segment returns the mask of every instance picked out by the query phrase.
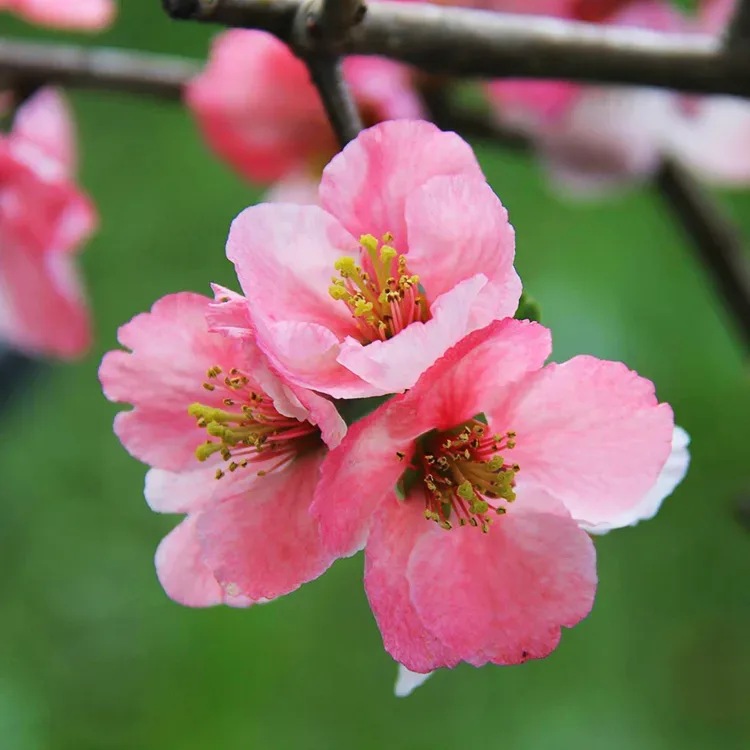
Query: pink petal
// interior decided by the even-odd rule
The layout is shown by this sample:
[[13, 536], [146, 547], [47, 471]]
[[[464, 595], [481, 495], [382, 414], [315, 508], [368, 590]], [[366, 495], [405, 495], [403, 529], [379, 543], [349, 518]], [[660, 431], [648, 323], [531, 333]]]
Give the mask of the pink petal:
[[112, 0], [44, 0], [18, 0], [17, 11], [29, 21], [52, 27], [75, 30], [92, 31], [99, 31], [109, 26], [113, 21], [117, 10]]
[[374, 393], [375, 389], [362, 381], [359, 377], [341, 365], [337, 360], [341, 347], [339, 337], [325, 326], [301, 321], [294, 321], [274, 323], [267, 326], [260, 320], [256, 318], [257, 341], [275, 368], [289, 381], [302, 387], [328, 394], [335, 398], [357, 398], [364, 392]]
[[312, 173], [307, 171], [298, 171], [285, 176], [274, 183], [270, 190], [265, 193], [265, 202], [272, 203], [289, 203], [301, 205], [319, 205], [318, 186], [318, 180], [314, 178]]
[[323, 164], [335, 147], [334, 137], [305, 65], [287, 46], [270, 34], [254, 30], [232, 29], [217, 36], [214, 40], [206, 69], [189, 84], [186, 90], [186, 101], [210, 146], [245, 177], [262, 182], [271, 182], [282, 178], [289, 173], [309, 168], [313, 160], [323, 155]]
[[161, 513], [194, 513], [211, 505], [240, 494], [254, 491], [254, 487], [264, 477], [258, 477], [257, 472], [270, 469], [277, 463], [278, 459], [272, 458], [233, 472], [227, 472], [217, 481], [216, 474], [217, 467], [226, 470], [226, 463], [217, 455], [202, 463], [194, 459], [178, 471], [170, 471], [154, 467], [146, 473], [145, 498], [151, 509]]
[[[132, 410], [120, 412], [115, 416], [113, 428], [116, 435], [128, 452], [135, 458], [154, 467], [171, 471], [189, 470], [198, 465], [195, 449], [206, 440], [206, 432], [197, 427], [196, 420], [187, 413], [188, 406], [195, 401], [187, 401], [181, 409], [159, 409], [147, 407], [137, 407]], [[105, 356], [102, 367], [111, 365], [117, 360], [113, 357], [121, 352], [113, 352]]]
[[387, 341], [376, 341], [364, 346], [352, 338], [347, 338], [342, 345], [337, 361], [363, 380], [361, 388], [353, 397], [366, 397], [387, 393], [397, 393], [413, 386], [423, 372], [473, 328], [469, 319], [475, 302], [487, 284], [487, 279], [482, 273], [477, 276], [464, 280], [437, 299], [431, 308], [432, 319], [425, 323], [415, 322]]
[[246, 355], [249, 350], [259, 355], [254, 357], [253, 376], [263, 391], [273, 400], [275, 409], [281, 414], [303, 421], [308, 421], [319, 426], [324, 441], [328, 447], [335, 447], [341, 441], [346, 430], [346, 425], [331, 402], [311, 391], [283, 382], [259, 353], [255, 341], [257, 334], [250, 320], [248, 302], [244, 297], [216, 284], [211, 284], [217, 300], [209, 305], [206, 318], [210, 330], [218, 331], [230, 336], [244, 339], [243, 348]]
[[[29, 353], [66, 358], [75, 358], [86, 352], [92, 342], [88, 309], [72, 259], [58, 252], [41, 252], [33, 237], [26, 237], [8, 227], [0, 226], [0, 244], [2, 248], [2, 268], [0, 272], [0, 310], [4, 316], [0, 328], [3, 338], [18, 348]], [[31, 215], [24, 220], [40, 222]]]
[[407, 66], [383, 58], [350, 56], [345, 59], [343, 65], [344, 75], [359, 106], [366, 124], [371, 124], [376, 121], [403, 119], [418, 119], [424, 117], [424, 109], [414, 87], [412, 70]]
[[729, 97], [710, 97], [698, 101], [695, 114], [683, 116], [670, 132], [669, 153], [703, 179], [716, 184], [731, 185], [746, 185], [750, 180], [750, 104], [743, 100]]
[[232, 342], [226, 338], [209, 332], [206, 321], [209, 299], [201, 295], [186, 292], [166, 296], [157, 301], [149, 312], [137, 315], [118, 330], [118, 339], [121, 345], [130, 349], [130, 353], [119, 351], [111, 352], [104, 357], [98, 374], [107, 399], [164, 410], [170, 414], [185, 412], [190, 404], [198, 401], [219, 406], [222, 398], [203, 389], [207, 368], [217, 364], [224, 365], [232, 353]]
[[328, 292], [336, 261], [344, 255], [358, 255], [358, 244], [332, 217], [317, 206], [300, 206], [288, 204], [262, 204], [245, 209], [232, 223], [227, 244], [227, 256], [235, 265], [240, 283], [250, 306], [252, 317], [267, 324], [283, 321], [308, 322], [327, 327], [342, 336], [356, 331], [345, 306], [335, 301]]
[[506, 79], [491, 82], [485, 87], [500, 119], [510, 123], [527, 124], [533, 129], [540, 125], [558, 120], [575, 105], [584, 88], [579, 84], [568, 82]]
[[[408, 419], [399, 420], [399, 408], [393, 402], [403, 398], [397, 396], [370, 415], [356, 422], [349, 429], [346, 437], [338, 448], [328, 453], [322, 465], [320, 479], [310, 511], [318, 522], [323, 543], [337, 558], [352, 555], [364, 546], [373, 514], [379, 505], [393, 494], [397, 482], [404, 470], [413, 451], [412, 441], [424, 431], [421, 424], [412, 425]], [[407, 454], [403, 462], [398, 459], [397, 452], [402, 450]]]
[[54, 88], [46, 88], [41, 90], [19, 108], [14, 121], [12, 136], [25, 139], [44, 151], [48, 157], [55, 159], [61, 164], [68, 176], [72, 176], [76, 168], [77, 152], [75, 128], [70, 110], [66, 100], [60, 91]]
[[651, 175], [659, 165], [666, 140], [675, 121], [674, 96], [670, 93], [648, 89], [593, 89], [587, 91], [564, 119], [539, 135], [540, 154], [555, 181], [564, 189], [584, 195], [596, 195], [602, 190]]
[[550, 332], [539, 324], [505, 318], [466, 336], [423, 374], [419, 381], [399, 400], [393, 399], [388, 405], [399, 405], [401, 413], [383, 413], [383, 419], [415, 421], [420, 434], [431, 429], [443, 430], [452, 428], [490, 408], [503, 392], [503, 387], [520, 380], [541, 367], [548, 356], [551, 348]]
[[410, 555], [421, 538], [444, 531], [424, 518], [417, 502], [413, 508], [398, 502], [392, 493], [377, 512], [367, 544], [365, 561], [365, 587], [370, 604], [383, 638], [384, 647], [392, 657], [412, 671], [425, 673], [440, 666], [455, 666], [460, 659], [453, 656], [432, 633], [432, 627], [418, 615], [413, 602], [406, 573]]
[[580, 524], [583, 529], [594, 534], [603, 534], [617, 528], [635, 525], [641, 521], [653, 518], [660, 508], [662, 503], [674, 490], [686, 475], [690, 460], [688, 448], [690, 440], [689, 436], [685, 430], [675, 425], [673, 436], [671, 453], [660, 474], [655, 485], [651, 488], [636, 506], [621, 515], [606, 522], [593, 525]]
[[492, 320], [512, 316], [515, 312], [521, 291], [521, 283], [514, 269], [515, 240], [513, 227], [509, 224], [507, 212], [485, 180], [459, 175], [434, 178], [408, 196], [405, 207], [406, 221], [409, 240], [408, 268], [418, 275], [430, 302], [449, 291], [459, 282], [481, 273], [489, 279], [489, 284], [483, 293], [484, 301], [478, 327], [489, 324]]
[[443, 132], [427, 121], [387, 121], [364, 131], [333, 158], [324, 171], [320, 187], [321, 205], [339, 220], [355, 238], [367, 233], [380, 237], [389, 232], [395, 236], [395, 247], [402, 253], [409, 248], [405, 221], [405, 200], [411, 192], [434, 176], [461, 174], [483, 179], [482, 172], [469, 145], [454, 133]]
[[457, 527], [446, 533], [433, 524], [436, 531], [420, 535], [410, 556], [407, 573], [410, 597], [418, 617], [444, 645], [449, 665], [460, 659], [477, 666], [490, 662], [498, 664], [517, 664], [532, 658], [543, 658], [557, 647], [562, 627], [572, 627], [588, 615], [593, 603], [596, 586], [595, 549], [590, 539], [569, 516], [561, 503], [539, 491], [519, 491], [516, 503], [492, 525], [488, 534], [482, 534], [470, 526]]
[[500, 401], [486, 414], [495, 432], [514, 430], [517, 434], [515, 450], [508, 451], [509, 459], [519, 464], [523, 481], [533, 483], [563, 501], [574, 518], [589, 525], [607, 522], [634, 508], [654, 484], [669, 455], [673, 429], [672, 409], [666, 404], [659, 404], [655, 396], [653, 384], [618, 362], [609, 362], [586, 356], [579, 356], [561, 365], [553, 364], [529, 376], [513, 388], [507, 390]]
[[295, 590], [302, 584], [319, 576], [331, 565], [332, 557], [323, 550], [317, 528], [308, 511], [317, 482], [323, 452], [317, 452], [296, 459], [286, 468], [262, 478], [254, 487], [253, 494], [243, 494], [207, 509], [200, 516], [198, 524], [200, 542], [206, 562], [223, 585], [252, 599], [272, 599]]
[[230, 597], [219, 584], [203, 560], [196, 533], [196, 516], [189, 516], [170, 532], [161, 542], [157, 550], [155, 560], [156, 568], [160, 583], [169, 597], [180, 604], [192, 607], [207, 607], [225, 603], [234, 606], [250, 606], [253, 602], [244, 597]]

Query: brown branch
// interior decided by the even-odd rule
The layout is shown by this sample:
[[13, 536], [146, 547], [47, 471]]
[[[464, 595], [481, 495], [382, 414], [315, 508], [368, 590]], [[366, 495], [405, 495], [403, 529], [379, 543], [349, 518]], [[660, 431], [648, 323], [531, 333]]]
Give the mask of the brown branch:
[[289, 44], [306, 63], [313, 82], [320, 96], [329, 120], [342, 148], [360, 132], [362, 124], [356, 103], [343, 76], [338, 48], [346, 42], [353, 27], [361, 21], [367, 11], [363, 0], [316, 0], [297, 13]]
[[667, 160], [663, 164], [656, 178], [657, 187], [688, 236], [705, 266], [711, 275], [714, 283], [746, 344], [750, 349], [750, 265], [738, 230], [712, 198], [687, 172], [674, 162]]
[[317, 28], [321, 36], [332, 43], [342, 43], [351, 29], [362, 21], [366, 13], [367, 7], [362, 0], [322, 0], [320, 9], [315, 18]]
[[342, 44], [323, 44], [294, 37], [296, 15], [307, 11], [303, 0], [162, 0], [172, 17], [269, 31], [304, 54], [307, 43], [320, 52], [384, 56], [416, 66], [431, 73], [457, 76], [543, 78], [653, 86], [700, 93], [722, 93], [750, 96], [750, 71], [744, 54], [723, 48], [721, 40], [707, 35], [668, 34], [633, 28], [590, 24], [537, 16], [518, 16], [422, 3], [379, 2], [370, 6], [365, 17]]
[[748, 47], [750, 44], [750, 0], [739, 0], [731, 21], [727, 29], [725, 41], [726, 46], [734, 51], [738, 54], [745, 53], [747, 65], [750, 65], [750, 51]]
[[34, 86], [42, 84], [57, 84], [81, 88], [122, 91], [180, 100], [184, 85], [202, 69], [199, 63], [172, 57], [107, 49], [90, 49], [78, 47], [12, 41], [0, 38], [0, 78], [11, 81], [14, 86]]
[[314, 55], [306, 58], [306, 63], [310, 72], [312, 80], [318, 91], [332, 127], [342, 148], [348, 143], [355, 138], [362, 128], [360, 116], [355, 102], [342, 75], [340, 58]]

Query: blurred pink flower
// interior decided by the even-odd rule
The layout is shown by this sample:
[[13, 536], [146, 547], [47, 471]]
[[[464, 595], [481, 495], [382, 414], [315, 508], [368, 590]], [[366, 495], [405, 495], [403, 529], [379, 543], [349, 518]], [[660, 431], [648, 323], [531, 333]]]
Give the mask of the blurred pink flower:
[[61, 94], [54, 89], [44, 89], [19, 108], [10, 135], [0, 135], [0, 338], [15, 347], [33, 354], [69, 358], [84, 354], [90, 343], [89, 317], [75, 266], [75, 252], [96, 227], [95, 208], [73, 181], [75, 165], [75, 145], [74, 126], [66, 103]]
[[[289, 179], [297, 186], [303, 179], [317, 184], [323, 167], [337, 150], [336, 141], [306, 67], [282, 42], [269, 34], [253, 30], [229, 30], [215, 38], [207, 68], [187, 87], [186, 100], [205, 138], [216, 153], [246, 178], [263, 183]], [[411, 85], [411, 74], [405, 66], [380, 58], [350, 57], [344, 62], [344, 73], [367, 125], [387, 119], [415, 118], [422, 115], [421, 104]]]
[[[561, 628], [574, 626], [590, 612], [596, 588], [595, 551], [584, 526], [631, 523], [642, 509], [643, 497], [654, 488], [669, 457], [673, 434], [673, 410], [657, 401], [652, 384], [620, 364], [582, 355], [562, 364], [543, 365], [550, 352], [550, 332], [537, 324], [506, 318], [467, 336], [425, 373], [411, 390], [395, 397], [353, 426], [340, 446], [325, 458], [311, 511], [319, 521], [324, 542], [335, 555], [348, 556], [365, 546], [365, 588], [388, 652], [410, 671], [420, 673], [465, 661], [477, 666], [487, 663], [513, 664], [548, 655], [558, 644]], [[405, 695], [419, 680], [403, 672], [397, 689]]]
[[[539, 153], [554, 181], [570, 191], [597, 194], [604, 188], [617, 186], [627, 181], [648, 177], [658, 166], [677, 116], [677, 99], [673, 93], [660, 90], [626, 87], [585, 86], [571, 82], [501, 80], [488, 83], [487, 92], [500, 120], [526, 128], [535, 141]], [[557, 15], [573, 19], [668, 31], [684, 31], [688, 21], [665, 0], [632, 0], [605, 2], [601, 0], [578, 1], [560, 5]]]
[[113, 0], [0, 0], [0, 10], [6, 10], [17, 14], [29, 22], [46, 26], [66, 29], [88, 31], [98, 31], [106, 28], [113, 22], [117, 9]]
[[[98, 371], [105, 395], [112, 401], [131, 403], [134, 409], [116, 415], [114, 431], [132, 456], [150, 465], [145, 490], [148, 504], [156, 511], [188, 515], [161, 543], [156, 554], [157, 574], [168, 596], [187, 606], [208, 606], [224, 603], [239, 607], [284, 595], [323, 573], [333, 559], [322, 547], [315, 525], [308, 513], [323, 455], [340, 441], [346, 428], [332, 403], [318, 395], [285, 385], [268, 366], [245, 328], [245, 308], [240, 297], [217, 286], [218, 303], [193, 293], [172, 294], [156, 302], [150, 312], [138, 315], [119, 329], [118, 340], [128, 350], [107, 353]], [[209, 331], [209, 325], [220, 323], [229, 335]]]
[[487, 183], [469, 145], [454, 133], [444, 133], [428, 122], [395, 120], [366, 129], [325, 167], [319, 193], [320, 207], [267, 203], [247, 208], [232, 222], [226, 254], [236, 267], [260, 346], [283, 375], [299, 385], [340, 398], [365, 397], [400, 391], [413, 385], [424, 370], [468, 332], [515, 313], [522, 286], [514, 268], [514, 233], [504, 208]]

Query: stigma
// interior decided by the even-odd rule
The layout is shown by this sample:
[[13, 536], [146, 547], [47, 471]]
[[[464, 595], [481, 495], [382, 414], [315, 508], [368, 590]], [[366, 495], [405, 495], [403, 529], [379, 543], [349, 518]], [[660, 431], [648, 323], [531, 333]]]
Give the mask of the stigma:
[[297, 456], [320, 444], [320, 432], [313, 424], [279, 414], [268, 396], [259, 389], [254, 389], [248, 376], [234, 367], [222, 379], [223, 369], [217, 365], [208, 369], [203, 388], [208, 392], [220, 395], [223, 408], [195, 402], [188, 407], [188, 413], [196, 419], [197, 426], [207, 431], [208, 439], [197, 447], [194, 455], [202, 463], [218, 453], [225, 464], [216, 469], [215, 479], [222, 479], [227, 473], [263, 464], [264, 468], [256, 472], [258, 476], [264, 476], [285, 466]]
[[487, 426], [475, 418], [450, 431], [429, 433], [421, 440], [409, 471], [420, 479], [425, 489], [425, 518], [434, 521], [447, 531], [456, 525], [477, 527], [487, 534], [494, 518], [507, 513], [507, 505], [515, 500], [515, 477], [520, 469], [519, 465], [506, 463], [499, 451], [512, 450], [515, 446], [515, 433], [511, 431], [501, 434], [488, 434]]
[[392, 245], [394, 236], [386, 234], [380, 244], [374, 236], [368, 234], [360, 237], [361, 252], [359, 265], [352, 257], [344, 256], [334, 264], [339, 277], [333, 277], [329, 292], [333, 299], [344, 302], [349, 309], [361, 333], [361, 342], [366, 344], [378, 340], [388, 340], [414, 322], [425, 322], [431, 318], [427, 301], [419, 288], [419, 277], [409, 272], [406, 256], [398, 253]]

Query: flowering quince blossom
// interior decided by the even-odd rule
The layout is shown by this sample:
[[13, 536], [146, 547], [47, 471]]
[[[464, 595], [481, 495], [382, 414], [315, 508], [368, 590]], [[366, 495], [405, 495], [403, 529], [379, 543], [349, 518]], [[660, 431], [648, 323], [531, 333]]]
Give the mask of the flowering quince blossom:
[[75, 252], [96, 226], [96, 213], [90, 201], [73, 182], [76, 155], [74, 127], [67, 105], [61, 94], [53, 89], [43, 89], [18, 109], [11, 133], [0, 136], [0, 340], [29, 353], [66, 358], [78, 356], [86, 351], [90, 342], [89, 316], [74, 264]]
[[[701, 178], [719, 184], [738, 185], [750, 183], [750, 105], [742, 99], [725, 96], [699, 97], [646, 88], [587, 86], [569, 82], [506, 80], [491, 82], [486, 88], [500, 120], [526, 129], [533, 138], [554, 182], [581, 195], [597, 194], [600, 190], [651, 176], [665, 155], [674, 158]], [[557, 2], [518, 2], [514, 0], [490, 0], [488, 5], [498, 10], [548, 15], [591, 22], [615, 24], [669, 32], [701, 32], [717, 35], [723, 31], [736, 3], [732, 0], [707, 0], [700, 4], [697, 20], [687, 16], [665, 0], [572, 0]]]
[[98, 31], [107, 28], [112, 22], [116, 14], [116, 6], [112, 0], [0, 0], [0, 11], [6, 10], [17, 14], [29, 22], [46, 26], [73, 30]]
[[295, 384], [340, 398], [370, 397], [410, 388], [426, 368], [467, 333], [515, 312], [522, 287], [514, 268], [514, 233], [504, 208], [487, 183], [469, 145], [454, 133], [444, 133], [428, 122], [392, 120], [364, 131], [326, 166], [319, 189], [320, 205], [263, 204], [246, 208], [231, 224], [226, 254], [235, 265], [259, 344], [277, 369]]
[[[679, 99], [671, 92], [646, 88], [589, 86], [566, 82], [505, 80], [488, 83], [487, 92], [500, 120], [526, 129], [534, 138], [539, 154], [555, 183], [584, 195], [650, 176], [657, 167], [668, 143], [670, 131], [680, 116]], [[688, 21], [666, 0], [589, 0], [559, 4], [557, 11], [537, 10], [533, 2], [524, 7], [525, 12], [549, 14], [564, 18], [667, 31], [686, 31]]]
[[[271, 370], [246, 329], [245, 306], [238, 295], [216, 286], [219, 303], [193, 293], [174, 294], [157, 301], [150, 312], [141, 314], [119, 329], [118, 340], [128, 351], [115, 350], [104, 356], [99, 373], [105, 395], [111, 400], [130, 403], [135, 408], [115, 416], [114, 431], [130, 454], [153, 467], [147, 473], [145, 493], [148, 503], [157, 512], [186, 514], [186, 518], [162, 540], [156, 554], [157, 574], [168, 596], [187, 606], [208, 606], [224, 603], [237, 607], [271, 599], [292, 591], [325, 571], [334, 558], [322, 545], [308, 510], [326, 449], [338, 445], [346, 428], [332, 403], [318, 395], [287, 385]], [[219, 325], [225, 334], [209, 330]]]
[[[284, 43], [267, 33], [253, 30], [230, 30], [215, 37], [207, 68], [187, 86], [186, 100], [204, 136], [214, 151], [245, 177], [258, 182], [280, 182], [274, 189], [273, 199], [307, 203], [316, 201], [316, 185], [323, 167], [338, 149], [336, 140], [306, 66]], [[348, 57], [344, 63], [344, 74], [367, 125], [386, 119], [412, 119], [422, 116], [422, 106], [412, 86], [408, 68], [388, 60], [368, 57]]]
[[325, 458], [311, 511], [319, 522], [324, 543], [332, 553], [343, 557], [365, 547], [365, 588], [387, 650], [404, 667], [397, 688], [404, 695], [428, 672], [464, 661], [473, 664], [514, 664], [548, 655], [558, 644], [561, 628], [574, 626], [590, 612], [596, 588], [595, 551], [586, 529], [630, 524], [654, 511], [643, 507], [644, 497], [655, 489], [670, 455], [674, 432], [672, 408], [657, 401], [652, 384], [620, 364], [582, 355], [562, 364], [543, 365], [552, 347], [548, 330], [538, 324], [507, 318], [468, 335], [427, 370], [412, 389], [393, 398], [351, 427], [342, 444]]

